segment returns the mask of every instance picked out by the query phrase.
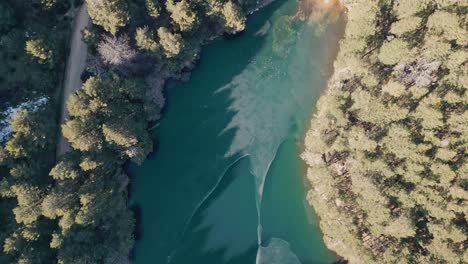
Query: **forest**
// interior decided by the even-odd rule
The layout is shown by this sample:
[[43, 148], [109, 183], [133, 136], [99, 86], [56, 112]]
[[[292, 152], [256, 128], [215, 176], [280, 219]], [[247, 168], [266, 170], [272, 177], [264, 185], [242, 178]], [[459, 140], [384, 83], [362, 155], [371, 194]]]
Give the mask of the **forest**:
[[71, 6], [67, 1], [43, 1], [17, 0], [17, 1], [0, 1], [0, 54], [1, 58], [0, 73], [0, 263], [50, 263], [54, 253], [49, 246], [54, 228], [54, 221], [41, 216], [41, 204], [42, 198], [54, 180], [48, 175], [54, 163], [55, 157], [55, 145], [58, 134], [58, 122], [57, 117], [61, 82], [67, 50], [67, 45], [72, 19], [68, 12]]
[[[83, 39], [88, 45], [87, 69], [82, 76], [84, 86], [67, 99], [68, 118], [64, 124], [59, 124], [58, 118], [60, 94], [69, 37], [74, 13], [81, 2], [62, 0], [9, 0], [0, 2], [0, 51], [3, 63], [0, 67], [0, 221], [0, 263], [38, 264], [43, 263], [128, 263], [135, 240], [135, 218], [128, 206], [128, 185], [130, 181], [123, 167], [129, 162], [141, 163], [154, 148], [155, 141], [149, 129], [159, 119], [164, 105], [163, 86], [167, 79], [187, 79], [200, 54], [201, 46], [217, 36], [236, 34], [244, 30], [247, 14], [256, 7], [258, 1], [250, 0], [109, 0], [85, 0], [93, 24], [83, 32]], [[55, 148], [61, 133], [69, 141], [72, 150], [56, 159]]]
[[311, 185], [307, 198], [321, 219], [320, 224], [327, 246], [351, 263], [468, 263], [468, 229], [468, 162], [466, 153], [468, 148], [468, 3], [464, 1], [422, 0], [415, 1], [393, 0], [355, 0], [345, 1], [348, 19], [344, 37], [340, 43], [340, 51], [334, 65], [335, 71], [325, 94], [320, 99], [305, 141], [305, 149], [301, 157], [308, 163], [307, 176]]

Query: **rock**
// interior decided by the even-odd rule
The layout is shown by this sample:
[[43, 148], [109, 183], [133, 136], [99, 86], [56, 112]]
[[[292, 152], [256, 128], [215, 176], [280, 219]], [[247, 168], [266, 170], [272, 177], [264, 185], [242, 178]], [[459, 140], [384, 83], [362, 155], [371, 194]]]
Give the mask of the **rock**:
[[417, 61], [409, 62], [402, 62], [396, 65], [393, 69], [396, 76], [399, 81], [407, 85], [415, 85], [421, 87], [428, 87], [438, 79], [436, 74], [441, 66], [441, 62], [436, 61], [432, 62], [426, 62], [422, 60]]

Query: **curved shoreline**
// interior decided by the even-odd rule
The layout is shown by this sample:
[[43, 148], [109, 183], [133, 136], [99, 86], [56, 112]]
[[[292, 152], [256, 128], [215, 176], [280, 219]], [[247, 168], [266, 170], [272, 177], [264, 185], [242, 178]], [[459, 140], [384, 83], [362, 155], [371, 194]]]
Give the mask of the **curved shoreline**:
[[329, 81], [326, 93], [322, 95], [304, 142], [305, 149], [301, 156], [308, 166], [307, 176], [310, 186], [307, 198], [320, 217], [320, 223], [326, 245], [352, 263], [427, 263], [431, 262], [464, 263], [466, 259], [466, 222], [462, 218], [467, 195], [463, 177], [466, 171], [466, 130], [461, 129], [466, 123], [466, 99], [466, 83], [461, 80], [466, 74], [466, 58], [466, 28], [461, 25], [463, 15], [458, 10], [467, 7], [457, 2], [416, 2], [345, 0], [349, 19], [339, 53], [334, 65], [335, 72]]

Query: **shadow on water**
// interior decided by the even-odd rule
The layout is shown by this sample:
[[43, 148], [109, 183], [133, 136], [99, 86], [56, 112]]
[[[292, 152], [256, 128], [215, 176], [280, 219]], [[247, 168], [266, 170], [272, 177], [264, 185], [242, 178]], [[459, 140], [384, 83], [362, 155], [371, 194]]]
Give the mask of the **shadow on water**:
[[[249, 21], [246, 32], [237, 38], [228, 40], [218, 40], [205, 48], [200, 61], [188, 83], [177, 83], [173, 82], [168, 85], [168, 106], [158, 129], [158, 151], [149, 157], [142, 166], [131, 165], [129, 169], [134, 181], [132, 188], [132, 203], [139, 209], [139, 238], [134, 255], [136, 263], [167, 263], [174, 252], [180, 245], [185, 227], [197, 206], [215, 185], [227, 166], [239, 158], [239, 154], [226, 159], [224, 156], [234, 134], [233, 130], [220, 134], [230, 121], [234, 113], [228, 111], [231, 102], [229, 91], [214, 93], [221, 87], [230, 82], [232, 77], [242, 71], [263, 45], [263, 37], [253, 35], [284, 1], [281, 1], [259, 12]], [[256, 220], [251, 224], [256, 227]]]
[[[283, 250], [282, 254], [284, 259], [287, 256], [287, 251], [294, 252], [301, 264], [307, 264], [332, 263], [335, 259], [332, 253], [326, 248], [321, 239], [310, 239], [322, 237], [319, 227], [312, 208], [308, 206], [306, 199], [304, 180], [305, 170], [303, 163], [297, 158], [299, 150], [299, 148], [295, 138], [289, 138], [283, 141], [269, 170], [266, 180], [261, 210], [263, 233], [262, 231], [263, 242], [262, 247], [266, 248], [271, 247], [272, 241], [283, 241], [288, 243], [283, 243], [286, 249], [280, 248], [281, 243], [277, 243], [276, 252]], [[295, 263], [290, 256], [290, 260], [285, 259], [282, 262], [276, 259], [269, 264], [279, 263], [284, 264]]]
[[171, 262], [176, 264], [189, 263], [216, 263], [237, 264], [254, 263], [257, 247], [257, 232], [255, 223], [257, 222], [257, 210], [255, 206], [255, 197], [254, 193], [255, 187], [253, 174], [248, 173], [250, 165], [248, 155], [240, 158], [230, 166], [215, 189], [198, 209], [189, 226], [188, 231], [184, 236], [181, 247], [175, 255]]
[[296, 140], [307, 125], [312, 108], [326, 82], [327, 67], [322, 61], [335, 49], [326, 49], [328, 37], [319, 33], [316, 23], [308, 24], [294, 18], [297, 2], [291, 0], [278, 2], [251, 17], [245, 32], [236, 38], [220, 39], [205, 48], [200, 62], [188, 83], [172, 82], [168, 84], [168, 105], [157, 131], [159, 143], [157, 151], [140, 167], [129, 166], [134, 175], [131, 200], [139, 220], [136, 233], [138, 240], [134, 256], [137, 263], [164, 263], [183, 264], [188, 263], [221, 264], [292, 264], [331, 263], [334, 259], [325, 247], [316, 223], [312, 212], [305, 202], [305, 193]]

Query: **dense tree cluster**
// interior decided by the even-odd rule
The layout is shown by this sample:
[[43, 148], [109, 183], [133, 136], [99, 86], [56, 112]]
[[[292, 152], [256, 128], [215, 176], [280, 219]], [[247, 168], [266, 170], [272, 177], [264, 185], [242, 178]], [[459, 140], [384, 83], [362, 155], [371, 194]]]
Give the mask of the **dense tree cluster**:
[[43, 216], [41, 206], [43, 200], [53, 183], [52, 178], [47, 175], [54, 163], [55, 145], [58, 129], [56, 115], [56, 97], [63, 66], [63, 46], [66, 41], [71, 24], [64, 14], [68, 8], [69, 1], [53, 0], [2, 0], [0, 6], [0, 129], [10, 132], [0, 137], [0, 263], [54, 263], [56, 252], [48, 246], [52, 238], [52, 231], [56, 229], [54, 221]]
[[5, 0], [0, 2], [0, 57], [2, 62], [0, 67], [0, 112], [3, 111], [6, 97], [11, 105], [15, 105], [41, 95], [49, 95], [55, 91], [62, 72], [64, 48], [70, 26], [70, 21], [62, 15], [67, 6], [68, 1], [62, 4], [50, 5], [48, 1], [41, 1], [21, 0], [15, 1]]
[[[193, 53], [198, 50], [201, 44], [212, 37], [224, 33], [235, 33], [241, 31], [245, 28], [246, 12], [257, 3], [253, 0], [246, 1], [204, 0], [199, 1], [177, 0], [148, 0], [144, 1], [138, 0], [114, 0], [110, 1], [94, 0], [86, 0], [91, 18], [94, 24], [100, 26], [105, 31], [113, 35], [127, 34], [134, 37], [130, 42], [142, 51], [149, 52], [163, 60], [159, 63], [165, 63], [164, 58], [169, 58], [176, 72], [184, 63], [178, 62], [174, 65], [174, 61], [193, 60]], [[105, 42], [107, 37], [103, 34], [101, 39]]]
[[53, 251], [49, 249], [50, 232], [54, 227], [53, 222], [41, 216], [41, 204], [45, 194], [50, 186], [51, 180], [48, 174], [51, 163], [50, 156], [43, 155], [54, 151], [56, 127], [55, 122], [50, 120], [54, 115], [52, 108], [46, 104], [38, 109], [22, 108], [16, 112], [10, 122], [12, 133], [11, 137], [0, 149], [0, 236], [1, 245], [0, 263], [46, 263], [53, 260]]
[[148, 130], [149, 122], [157, 119], [164, 104], [162, 89], [165, 79], [178, 76], [192, 67], [202, 44], [214, 37], [224, 33], [234, 34], [244, 29], [247, 13], [258, 1], [218, 0], [85, 0], [93, 25], [83, 32], [84, 41], [89, 44], [89, 57], [94, 71], [89, 70], [82, 88], [69, 97], [67, 105], [70, 116], [62, 127], [63, 134], [73, 149], [55, 161], [54, 150], [57, 137], [55, 89], [60, 86], [64, 46], [70, 25], [67, 13], [71, 0], [0, 0], [0, 55], [3, 59], [0, 68], [0, 110], [5, 97], [12, 106], [46, 94], [50, 99], [49, 103], [36, 108], [20, 107], [9, 123], [12, 133], [5, 142], [0, 142], [0, 252], [0, 263], [40, 264], [45, 263], [126, 263], [134, 243], [134, 217], [127, 205], [129, 180], [122, 167], [129, 161], [141, 163], [154, 146]]
[[[94, 25], [84, 32], [84, 39], [88, 44], [96, 66], [100, 69], [84, 83], [83, 87], [70, 97], [67, 104], [70, 117], [62, 127], [63, 134], [71, 144], [73, 151], [63, 156], [50, 173], [54, 184], [43, 194], [38, 216], [59, 223], [51, 234], [50, 247], [57, 252], [58, 263], [126, 263], [133, 244], [134, 217], [127, 207], [127, 185], [129, 181], [121, 167], [129, 160], [140, 164], [152, 149], [153, 144], [148, 131], [148, 121], [158, 117], [164, 102], [161, 90], [165, 78], [177, 75], [192, 64], [200, 47], [207, 39], [225, 32], [233, 33], [243, 30], [245, 26], [245, 13], [252, 5], [235, 1], [137, 0], [85, 0]], [[47, 45], [35, 45], [31, 52], [38, 61], [43, 62], [47, 49]]]
[[54, 228], [49, 230], [48, 245], [57, 254], [56, 261], [60, 263], [126, 263], [133, 244], [133, 236], [134, 218], [127, 205], [127, 190], [128, 178], [121, 168], [124, 162], [130, 159], [139, 164], [152, 149], [152, 143], [148, 133], [145, 109], [145, 87], [143, 82], [135, 79], [126, 80], [113, 73], [107, 73], [97, 77], [92, 77], [85, 82], [82, 88], [70, 97], [67, 104], [70, 117], [63, 126], [63, 134], [71, 144], [74, 150], [64, 155], [50, 172], [50, 180], [54, 181], [48, 188], [37, 195], [38, 199], [34, 214], [29, 214], [29, 217], [40, 217], [59, 224]]
[[468, 263], [468, 229], [468, 158], [466, 154], [468, 150], [468, 46], [466, 16], [468, 8], [466, 1], [420, 0], [416, 1], [392, 0], [371, 1], [357, 0], [350, 5], [345, 36], [340, 45], [341, 49], [335, 64], [335, 72], [327, 92], [319, 101], [318, 110], [306, 139], [306, 149], [302, 156], [309, 165], [308, 178], [312, 184], [308, 197], [319, 215], [326, 242], [330, 248], [353, 263]]
[[76, 150], [63, 156], [55, 167], [50, 170], [51, 157], [43, 154], [54, 150], [56, 128], [51, 107], [47, 105], [36, 107], [23, 107], [16, 112], [10, 122], [12, 135], [0, 150], [0, 195], [1, 229], [2, 253], [0, 259], [1, 263], [94, 263], [99, 260], [108, 263], [119, 263], [127, 260], [133, 244], [133, 217], [128, 208], [126, 189], [128, 178], [121, 170], [122, 165], [128, 158], [139, 164], [153, 147], [148, 133], [145, 109], [145, 87], [142, 81], [122, 79], [114, 74], [110, 73], [97, 77], [90, 78], [81, 89], [71, 96], [68, 103], [70, 118], [63, 127], [63, 133]]
[[103, 149], [114, 150], [122, 159], [131, 159], [140, 164], [152, 148], [151, 141], [148, 134], [145, 110], [145, 87], [143, 81], [133, 80], [125, 80], [112, 73], [108, 73], [100, 76], [91, 78], [74, 94], [68, 99], [68, 109], [71, 117], [63, 127], [63, 134], [69, 141], [73, 148], [82, 152], [99, 151]]
[[92, 19], [94, 24], [101, 26], [110, 33], [114, 35], [119, 31], [119, 29], [125, 26], [129, 23], [130, 17], [128, 11], [128, 6], [126, 0], [87, 0], [86, 2], [88, 6], [88, 12]]
[[25, 47], [27, 54], [36, 59], [38, 63], [42, 64], [47, 63], [51, 65], [55, 64], [54, 63], [54, 48], [49, 44], [47, 42], [44, 38], [35, 38], [26, 41], [26, 47]]

